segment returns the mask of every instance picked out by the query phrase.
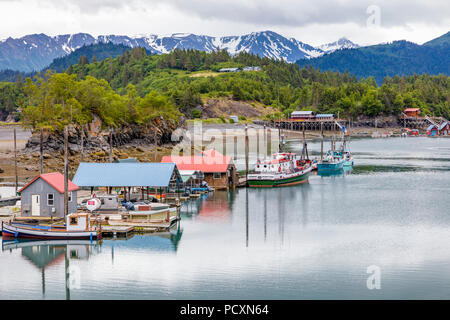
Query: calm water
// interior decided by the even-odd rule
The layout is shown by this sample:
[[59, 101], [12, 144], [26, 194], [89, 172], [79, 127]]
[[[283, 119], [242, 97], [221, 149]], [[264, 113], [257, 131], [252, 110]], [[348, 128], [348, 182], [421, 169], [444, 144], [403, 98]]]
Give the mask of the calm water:
[[[312, 176], [306, 185], [272, 189], [240, 189], [233, 193], [217, 192], [212, 196], [187, 203], [182, 207], [182, 220], [178, 230], [161, 236], [137, 235], [128, 240], [105, 240], [101, 243], [77, 243], [49, 245], [3, 243], [0, 255], [0, 299], [7, 299], [222, 299], [352, 299], [381, 299], [450, 298], [450, 139], [410, 138], [353, 140], [351, 144], [356, 164], [352, 172], [331, 176]], [[381, 289], [369, 290], [366, 284], [368, 266], [379, 266], [381, 273]], [[309, 147], [314, 156], [320, 149], [320, 144], [312, 143]], [[290, 143], [291, 149], [298, 150], [298, 144]], [[69, 273], [69, 285], [65, 285]]]

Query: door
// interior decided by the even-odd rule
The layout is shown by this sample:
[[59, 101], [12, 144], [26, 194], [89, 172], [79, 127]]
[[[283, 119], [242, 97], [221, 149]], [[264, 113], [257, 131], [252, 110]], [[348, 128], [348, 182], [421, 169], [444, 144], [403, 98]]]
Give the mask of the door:
[[39, 216], [40, 214], [40, 195], [32, 195], [32, 205], [31, 212], [32, 216]]

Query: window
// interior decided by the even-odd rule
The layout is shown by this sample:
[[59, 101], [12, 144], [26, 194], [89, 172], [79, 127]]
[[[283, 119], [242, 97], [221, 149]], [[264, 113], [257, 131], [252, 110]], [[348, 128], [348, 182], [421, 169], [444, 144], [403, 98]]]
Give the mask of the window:
[[71, 202], [72, 200], [72, 192], [68, 192], [68, 201]]
[[47, 205], [49, 206], [53, 206], [54, 204], [54, 195], [53, 193], [49, 193], [48, 195], [47, 193]]
[[70, 225], [77, 225], [78, 223], [77, 222], [77, 218], [75, 217], [71, 217], [70, 220]]
[[213, 174], [213, 178], [216, 179], [221, 179], [221, 173], [219, 172], [214, 172]]

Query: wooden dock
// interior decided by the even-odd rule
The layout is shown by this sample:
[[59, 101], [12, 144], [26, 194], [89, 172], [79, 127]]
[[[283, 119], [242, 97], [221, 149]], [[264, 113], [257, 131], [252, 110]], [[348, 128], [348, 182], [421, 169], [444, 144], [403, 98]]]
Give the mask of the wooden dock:
[[[177, 216], [171, 216], [169, 221], [165, 220], [154, 220], [146, 221], [148, 220], [138, 221], [129, 220], [125, 221], [123, 220], [109, 221], [110, 225], [109, 226], [113, 228], [120, 227], [132, 227], [134, 232], [155, 232], [166, 231], [170, 229], [176, 222], [181, 219]], [[103, 225], [102, 228], [103, 230]]]
[[130, 226], [102, 226], [101, 230], [102, 234], [102, 237], [123, 237], [128, 238], [129, 235], [134, 232], [134, 227]]

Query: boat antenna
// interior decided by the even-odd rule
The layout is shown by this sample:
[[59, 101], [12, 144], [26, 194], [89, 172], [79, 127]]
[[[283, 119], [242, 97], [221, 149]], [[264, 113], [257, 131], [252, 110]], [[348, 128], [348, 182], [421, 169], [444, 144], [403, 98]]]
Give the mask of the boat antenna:
[[305, 135], [305, 123], [302, 123], [302, 133], [303, 147], [302, 151], [301, 160], [305, 159], [309, 159], [307, 148], [307, 145]]
[[324, 140], [323, 131], [323, 122], [321, 119], [321, 160], [323, 160], [323, 144]]
[[279, 148], [278, 152], [282, 152], [281, 134], [281, 115], [279, 118], [278, 124], [278, 128], [279, 144]]

